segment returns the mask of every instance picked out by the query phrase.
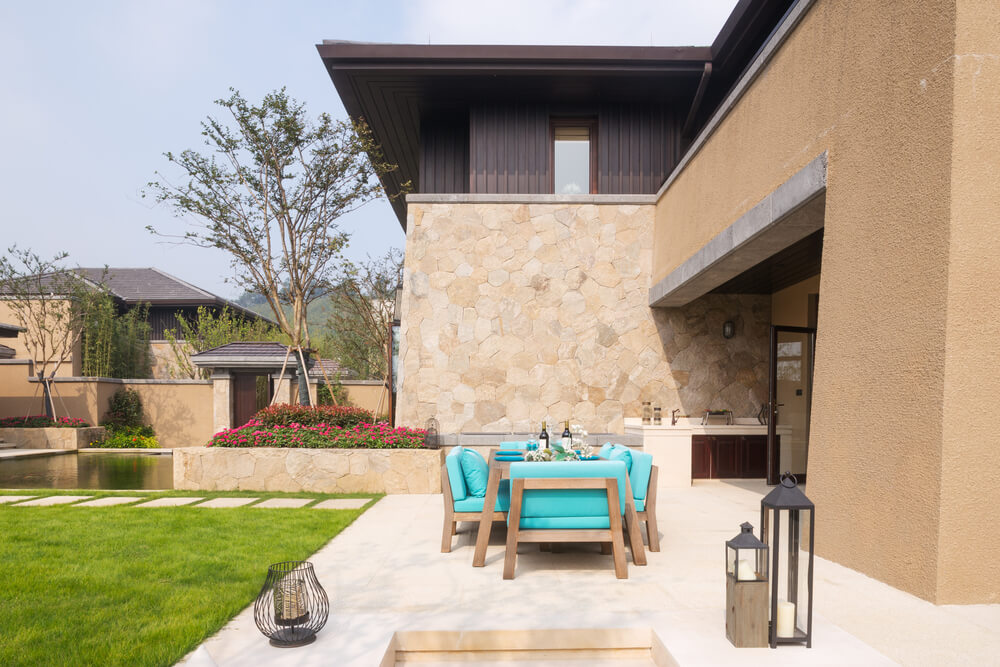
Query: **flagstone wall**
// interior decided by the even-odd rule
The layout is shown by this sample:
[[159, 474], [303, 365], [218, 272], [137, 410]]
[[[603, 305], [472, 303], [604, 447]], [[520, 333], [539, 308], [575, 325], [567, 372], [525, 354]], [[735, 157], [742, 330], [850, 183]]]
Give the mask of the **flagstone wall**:
[[[397, 423], [422, 427], [431, 416], [438, 420], [441, 433], [536, 431], [543, 419], [581, 423], [591, 432], [624, 432], [624, 417], [639, 417], [643, 400], [661, 406], [666, 418], [674, 407], [692, 416], [708, 408], [730, 408], [739, 416], [754, 416], [766, 396], [766, 368], [770, 297], [709, 295], [683, 308], [652, 310], [648, 305], [652, 255], [653, 205], [597, 204], [409, 203], [403, 302]], [[729, 318], [737, 323], [737, 335], [729, 340], [722, 338], [722, 323]]]

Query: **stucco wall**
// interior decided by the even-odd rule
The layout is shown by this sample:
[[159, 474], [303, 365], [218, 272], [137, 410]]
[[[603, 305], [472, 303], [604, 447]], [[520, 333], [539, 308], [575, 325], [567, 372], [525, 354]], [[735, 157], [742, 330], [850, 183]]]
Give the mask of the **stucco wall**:
[[[427, 203], [409, 203], [400, 350], [401, 380], [397, 417], [400, 424], [422, 427], [431, 416], [438, 420], [441, 433], [536, 431], [542, 420], [579, 422], [592, 432], [624, 432], [624, 416], [639, 417], [643, 401], [695, 415], [708, 408], [731, 408], [740, 416], [754, 416], [766, 394], [766, 346], [770, 307], [769, 297], [710, 295], [682, 309], [652, 312], [648, 306], [653, 206], [647, 205]], [[729, 318], [737, 322], [737, 336], [729, 341], [722, 337], [722, 323]]]
[[1000, 532], [986, 524], [1000, 497], [997, 447], [985, 419], [972, 419], [969, 407], [997, 404], [996, 299], [973, 287], [997, 284], [996, 186], [998, 29], [995, 4], [959, 2], [960, 25], [954, 3], [843, 3], [819, 0], [737, 105], [658, 201], [653, 276], [661, 278], [820, 153], [828, 151], [825, 229], [807, 494], [817, 503], [817, 553], [936, 602], [996, 601], [1000, 595], [1000, 574], [981, 568], [1000, 548]]
[[[79, 340], [74, 345], [72, 335], [68, 341], [72, 346], [65, 360], [56, 371], [57, 376], [72, 376], [80, 374], [81, 364], [81, 357]], [[0, 339], [0, 343], [15, 350], [15, 359], [27, 359], [31, 357], [27, 351], [26, 335], [31, 332], [19, 332], [16, 338], [6, 338]], [[16, 316], [9, 303], [4, 300], [0, 300], [0, 323], [23, 326]], [[48, 350], [49, 364], [47, 368], [47, 374], [51, 372], [62, 353], [61, 348], [57, 350]], [[54, 309], [64, 307], [65, 301], [51, 302], [50, 307]], [[50, 326], [56, 328], [57, 319], [49, 318]], [[58, 340], [61, 334], [54, 337]], [[52, 340], [46, 339], [48, 344]]]

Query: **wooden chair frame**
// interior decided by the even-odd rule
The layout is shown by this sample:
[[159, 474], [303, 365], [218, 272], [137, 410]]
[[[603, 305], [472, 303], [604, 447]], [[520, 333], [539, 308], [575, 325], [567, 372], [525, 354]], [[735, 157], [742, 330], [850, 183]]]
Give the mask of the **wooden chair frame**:
[[[451, 549], [452, 536], [457, 535], [457, 524], [461, 521], [480, 522], [483, 512], [454, 512], [454, 501], [447, 469], [447, 465], [443, 465], [441, 470], [442, 490], [444, 501], [444, 521], [441, 548], [441, 553], [449, 553]], [[495, 511], [493, 515], [493, 521], [506, 521], [506, 513]]]
[[648, 546], [650, 551], [659, 552], [660, 548], [655, 507], [656, 508], [658, 474], [658, 467], [653, 465], [651, 471], [646, 497], [644, 503], [645, 510], [636, 512], [639, 521], [645, 521]]
[[[503, 575], [503, 579], [513, 579], [516, 565], [517, 547], [520, 542], [554, 543], [561, 542], [598, 542], [604, 544], [610, 543], [616, 577], [620, 579], [628, 579], [628, 574], [618, 487], [618, 481], [615, 477], [595, 478], [518, 478], [512, 480], [511, 499]], [[520, 515], [525, 489], [605, 489], [607, 493], [609, 529], [531, 529], [525, 530], [520, 528]]]

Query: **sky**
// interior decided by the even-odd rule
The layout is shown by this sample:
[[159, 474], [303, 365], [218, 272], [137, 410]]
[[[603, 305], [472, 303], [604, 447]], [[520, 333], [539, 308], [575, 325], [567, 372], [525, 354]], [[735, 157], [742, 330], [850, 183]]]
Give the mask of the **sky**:
[[[179, 177], [162, 153], [202, 148], [199, 122], [221, 110], [212, 103], [235, 88], [252, 102], [283, 86], [315, 116], [324, 111], [340, 119], [347, 116], [314, 46], [325, 39], [404, 43], [477, 44], [710, 45], [735, 5], [735, 0], [506, 0], [500, 3], [459, 0], [356, 1], [214, 2], [210, 0], [54, 2], [0, 2], [0, 175], [2, 252], [13, 243], [48, 258], [67, 251], [67, 266], [156, 267], [226, 298], [238, 297], [228, 256], [221, 251], [167, 243], [145, 230], [150, 225], [168, 233], [185, 228], [168, 207], [141, 198], [144, 187], [161, 171], [166, 177]], [[387, 203], [379, 200], [341, 218], [340, 228], [352, 235], [346, 255], [353, 259], [382, 255], [390, 247], [404, 248], [405, 235]]]

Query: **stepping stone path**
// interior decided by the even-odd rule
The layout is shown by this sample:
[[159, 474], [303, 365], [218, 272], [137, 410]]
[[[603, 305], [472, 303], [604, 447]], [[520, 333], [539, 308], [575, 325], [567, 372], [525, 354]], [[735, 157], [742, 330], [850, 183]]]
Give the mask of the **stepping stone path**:
[[249, 504], [258, 500], [258, 498], [216, 498], [200, 504], [196, 507], [203, 508], [230, 508], [243, 506]]
[[313, 501], [315, 499], [307, 498], [272, 498], [253, 506], [256, 508], [299, 508]]
[[370, 501], [370, 498], [352, 498], [350, 499], [329, 499], [316, 504], [313, 508], [324, 509], [357, 509], [362, 507]]
[[16, 505], [17, 507], [30, 506], [46, 506], [67, 504], [83, 500], [91, 499], [91, 496], [74, 496], [66, 495], [64, 496], [51, 496], [28, 501]]
[[28, 499], [35, 498], [36, 496], [13, 495], [15, 496], [0, 496], [0, 504], [6, 503], [10, 503], [19, 502]]
[[167, 497], [163, 498], [159, 498], [145, 503], [137, 504], [136, 507], [146, 508], [155, 507], [173, 507], [186, 505], [203, 500], [203, 498], [197, 497]]
[[113, 496], [87, 501], [73, 506], [76, 507], [98, 507], [111, 506], [129, 503], [144, 500], [144, 497], [131, 497]]

